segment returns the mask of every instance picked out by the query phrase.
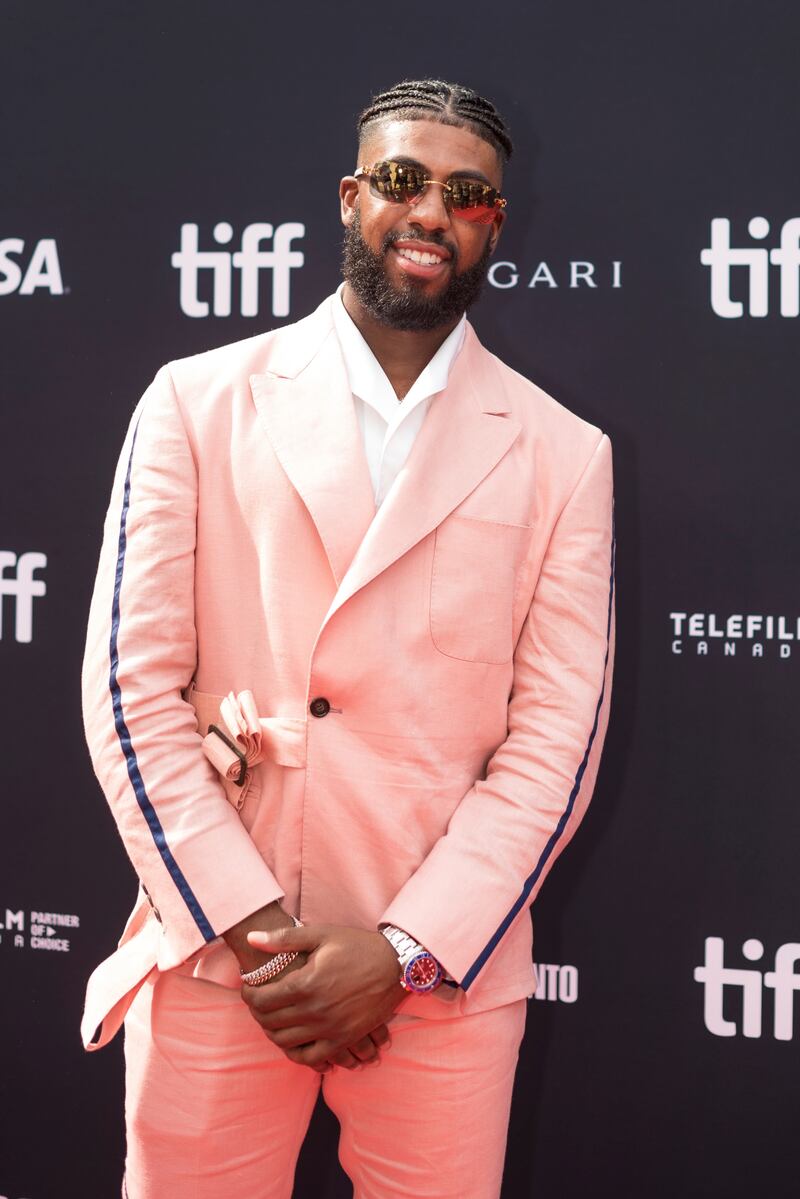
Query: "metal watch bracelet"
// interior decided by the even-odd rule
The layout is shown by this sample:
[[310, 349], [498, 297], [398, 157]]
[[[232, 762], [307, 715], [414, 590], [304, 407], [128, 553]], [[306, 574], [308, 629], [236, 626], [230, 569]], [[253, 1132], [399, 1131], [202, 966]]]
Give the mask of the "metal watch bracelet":
[[[378, 929], [390, 944], [397, 955], [401, 970], [400, 984], [405, 990], [420, 993], [426, 993], [438, 987], [443, 980], [444, 972], [439, 962], [429, 950], [408, 933], [392, 924], [385, 924]], [[419, 980], [413, 981], [408, 966], [415, 958], [419, 961], [425, 960], [428, 972], [433, 971], [428, 982]]]

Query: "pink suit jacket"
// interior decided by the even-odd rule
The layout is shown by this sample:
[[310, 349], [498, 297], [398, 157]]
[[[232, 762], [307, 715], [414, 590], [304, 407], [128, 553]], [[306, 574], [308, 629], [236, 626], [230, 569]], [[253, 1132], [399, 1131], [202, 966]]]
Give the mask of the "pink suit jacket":
[[[92, 763], [142, 887], [118, 949], [91, 975], [82, 1030], [85, 1046], [98, 1049], [114, 1034], [137, 988], [151, 970], [180, 969], [229, 987], [238, 987], [237, 963], [219, 933], [275, 898], [303, 919], [373, 928], [384, 919], [410, 932], [436, 955], [460, 986], [405, 1000], [403, 1010], [430, 1017], [488, 1009], [534, 991], [528, 906], [587, 810], [608, 721], [614, 634], [612, 480], [610, 440], [483, 349], [471, 325], [445, 391], [434, 400], [403, 471], [378, 513], [328, 300], [296, 324], [163, 367], [134, 410], [116, 469], [91, 607], [82, 677], [84, 725]], [[240, 789], [222, 780], [200, 747], [222, 697], [250, 689], [268, 748]], [[323, 717], [310, 712], [318, 697], [331, 705]]]

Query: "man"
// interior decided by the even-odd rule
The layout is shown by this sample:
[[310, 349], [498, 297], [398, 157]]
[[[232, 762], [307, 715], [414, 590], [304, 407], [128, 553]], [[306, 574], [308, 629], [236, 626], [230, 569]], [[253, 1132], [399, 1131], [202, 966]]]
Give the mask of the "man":
[[128, 1148], [126, 1182], [129, 1199], [290, 1196], [299, 1148], [319, 1089], [342, 1123], [340, 1157], [359, 1199], [489, 1199], [499, 1193], [512, 1085], [532, 977], [529, 905], [590, 802], [608, 717], [613, 641], [612, 481], [609, 439], [491, 356], [466, 321], [506, 218], [501, 172], [512, 146], [495, 107], [465, 87], [430, 80], [403, 83], [378, 96], [360, 118], [357, 169], [339, 185], [345, 236], [344, 287], [295, 325], [163, 367], [134, 412], [117, 468], [91, 610], [83, 675], [84, 717], [92, 760], [143, 888], [118, 950], [91, 978], [83, 1034], [99, 1048], [125, 1020]]

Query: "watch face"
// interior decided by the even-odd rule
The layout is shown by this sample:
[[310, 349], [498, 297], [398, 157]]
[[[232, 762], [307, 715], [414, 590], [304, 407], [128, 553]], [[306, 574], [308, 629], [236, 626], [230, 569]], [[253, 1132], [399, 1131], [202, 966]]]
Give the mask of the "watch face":
[[405, 968], [404, 977], [408, 989], [418, 993], [431, 991], [441, 982], [442, 972], [438, 961], [429, 953], [425, 952], [417, 955], [408, 962]]

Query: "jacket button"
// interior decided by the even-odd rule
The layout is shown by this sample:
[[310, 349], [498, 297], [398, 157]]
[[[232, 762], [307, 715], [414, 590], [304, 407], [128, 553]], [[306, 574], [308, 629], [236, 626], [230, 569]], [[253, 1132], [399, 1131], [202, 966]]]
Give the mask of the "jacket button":
[[330, 703], [325, 697], [319, 697], [312, 700], [309, 706], [309, 710], [312, 715], [319, 718], [326, 716], [329, 712], [331, 707]]

